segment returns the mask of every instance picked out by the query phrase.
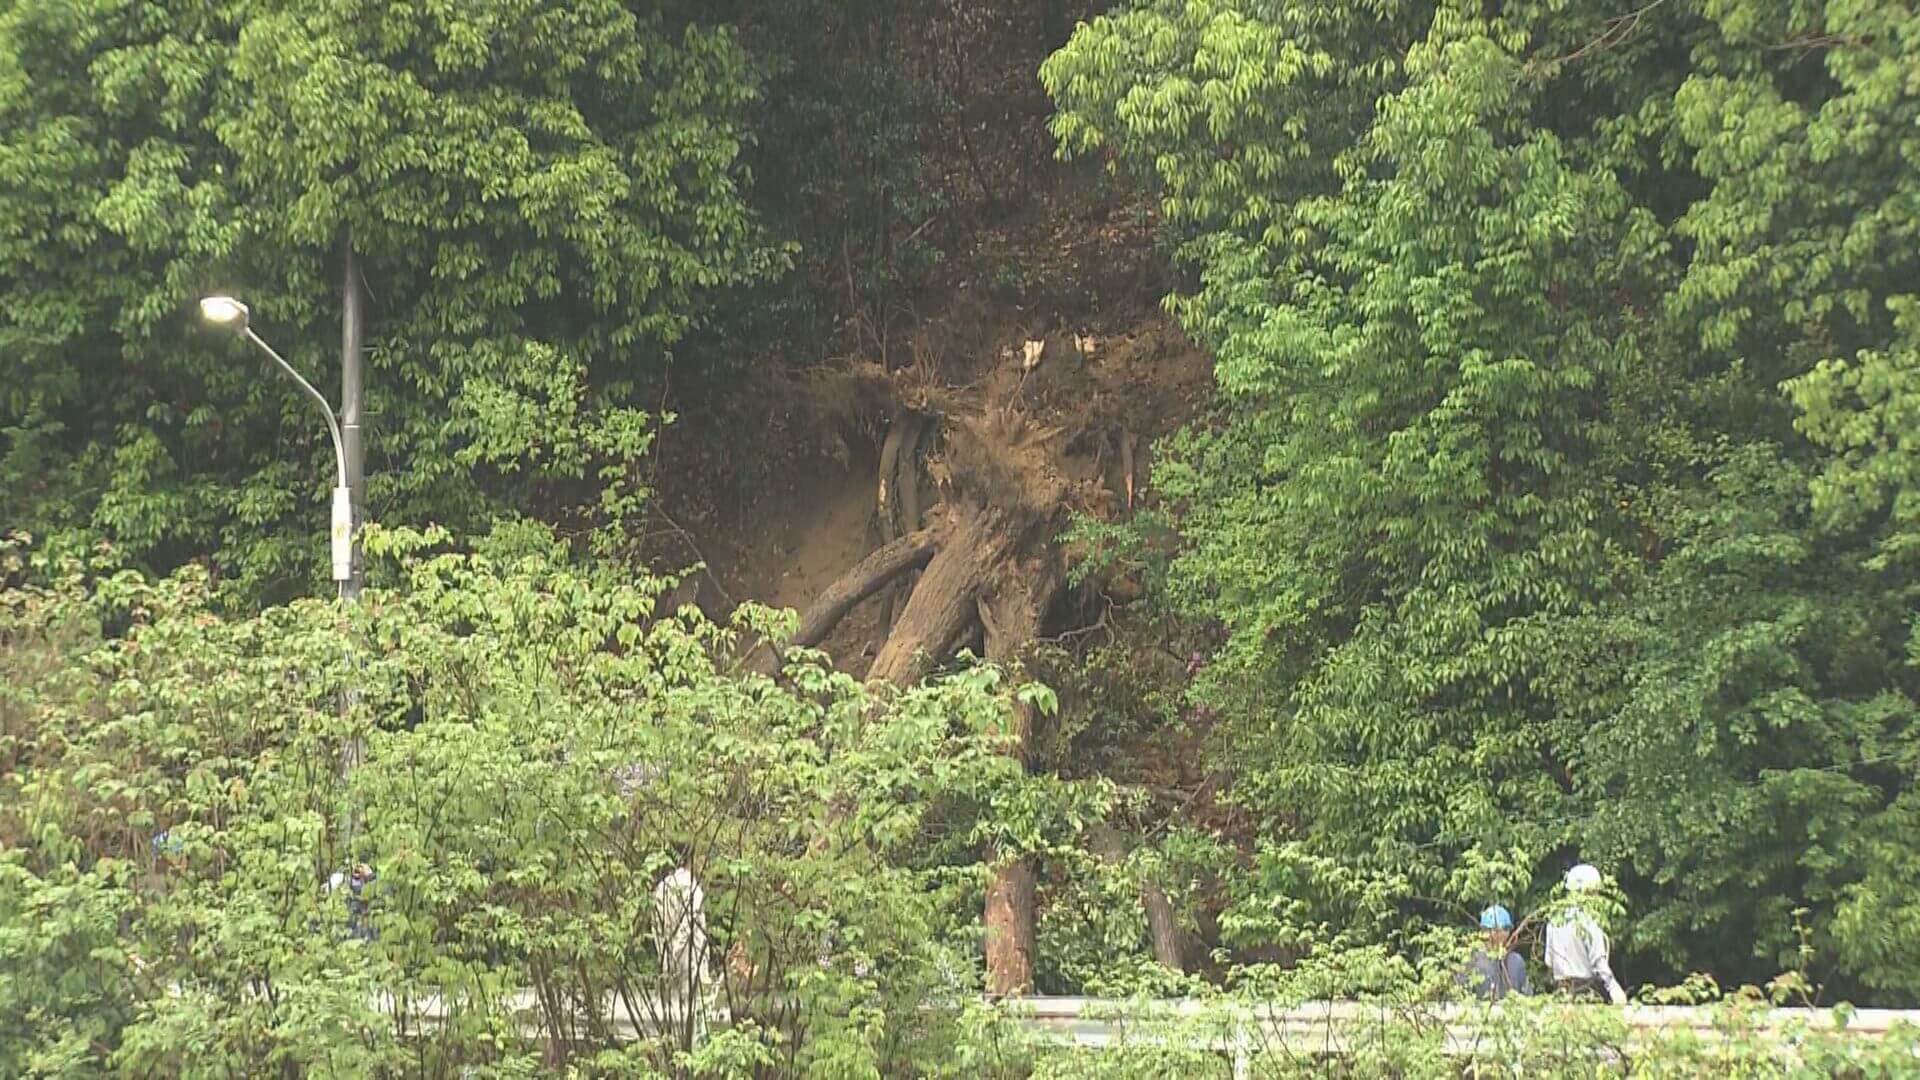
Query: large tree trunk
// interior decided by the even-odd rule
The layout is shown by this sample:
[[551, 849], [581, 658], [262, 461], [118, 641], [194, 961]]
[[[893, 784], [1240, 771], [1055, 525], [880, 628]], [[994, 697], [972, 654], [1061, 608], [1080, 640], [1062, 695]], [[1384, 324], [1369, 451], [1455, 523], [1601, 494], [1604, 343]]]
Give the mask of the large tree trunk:
[[1033, 956], [1035, 889], [1034, 873], [1029, 859], [1018, 858], [996, 866], [986, 897], [984, 917], [987, 993], [1002, 996], [1028, 995], [1033, 990]]
[[1181, 927], [1168, 897], [1158, 885], [1150, 881], [1143, 881], [1141, 892], [1148, 923], [1153, 953], [1158, 962], [1176, 971], [1185, 972], [1188, 967], [1192, 936]]
[[977, 606], [990, 578], [1009, 555], [1015, 539], [1003, 528], [996, 527], [997, 515], [979, 508], [967, 508], [929, 563], [899, 618], [871, 665], [867, 678], [887, 681], [903, 687], [917, 683], [948, 655], [976, 617]]
[[[1046, 613], [1062, 586], [1057, 557], [1049, 550], [1020, 557], [1020, 537], [1001, 514], [977, 506], [967, 510], [938, 548], [868, 674], [906, 687], [923, 679], [977, 621], [983, 627], [986, 658], [1012, 668], [1019, 663], [1021, 651], [1038, 636]], [[984, 911], [988, 990], [997, 995], [1031, 993], [1033, 982], [1035, 875], [1029, 859], [1000, 857], [995, 853], [994, 877], [987, 894]], [[1033, 708], [1022, 701], [1013, 703], [1006, 751], [1026, 765], [1032, 751]]]
[[[944, 503], [945, 517], [927, 529], [892, 540], [826, 591], [805, 618], [796, 645], [819, 641], [853, 605], [924, 562], [925, 566], [877, 651], [867, 677], [905, 687], [921, 682], [967, 638], [978, 632], [987, 658], [1016, 671], [1024, 649], [1039, 636], [1045, 616], [1065, 581], [1054, 535], [1060, 514], [1069, 506], [1069, 486], [1063, 474], [1037, 456], [1010, 415], [985, 416], [949, 416], [944, 458], [956, 495]], [[1030, 993], [1033, 987], [1035, 872], [1030, 860], [992, 851], [993, 878], [985, 902], [987, 980], [990, 991], [1004, 996]], [[882, 449], [879, 502], [884, 535], [892, 536], [895, 506], [917, 518], [914, 457], [921, 425], [909, 415], [897, 421]], [[1035, 719], [1031, 706], [1016, 701], [1010, 712], [1005, 751], [1029, 767]], [[930, 542], [913, 538], [938, 531]]]
[[[1033, 991], [1035, 920], [1035, 874], [1029, 857], [1003, 857], [996, 851], [992, 881], [987, 892], [984, 915], [986, 939], [987, 990], [998, 995], [1024, 995]], [[1022, 652], [1038, 637], [1045, 615], [1062, 585], [1055, 559], [1048, 554], [1016, 561], [995, 592], [982, 598], [978, 607], [987, 659], [1011, 668], [1019, 663]], [[1007, 751], [1026, 767], [1031, 765], [1035, 720], [1033, 706], [1018, 700], [1013, 703]]]
[[[1180, 926], [1172, 905], [1164, 890], [1152, 881], [1143, 879], [1140, 883], [1140, 894], [1145, 911], [1152, 951], [1156, 961], [1176, 971], [1186, 971], [1192, 937]], [[1090, 847], [1100, 859], [1116, 865], [1124, 863], [1128, 856], [1128, 847], [1120, 832], [1110, 825], [1096, 824], [1089, 829]]]

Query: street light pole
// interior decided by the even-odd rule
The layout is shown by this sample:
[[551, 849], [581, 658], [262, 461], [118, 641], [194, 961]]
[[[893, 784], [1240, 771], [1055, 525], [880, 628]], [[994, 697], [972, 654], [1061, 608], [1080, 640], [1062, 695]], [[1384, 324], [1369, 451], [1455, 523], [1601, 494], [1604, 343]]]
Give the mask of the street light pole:
[[[347, 489], [353, 522], [366, 521], [362, 422], [364, 393], [363, 296], [350, 233], [346, 239], [343, 277], [342, 390], [340, 423], [342, 430], [343, 487]], [[350, 541], [348, 576], [341, 582], [340, 593], [343, 600], [357, 601], [364, 579], [364, 565], [355, 529]]]
[[[356, 530], [362, 500], [358, 498], [363, 480], [363, 447], [360, 417], [363, 394], [360, 297], [349, 244], [345, 278], [347, 287], [343, 325], [343, 408], [348, 423], [343, 425], [324, 396], [250, 327], [250, 311], [243, 302], [228, 296], [209, 296], [200, 301], [201, 314], [208, 323], [236, 331], [259, 347], [318, 406], [325, 420], [334, 451], [337, 481], [332, 495], [330, 545], [332, 571], [343, 603], [357, 602], [362, 579]], [[340, 768], [343, 778], [364, 757], [364, 743], [353, 737], [342, 747]], [[359, 824], [358, 810], [349, 811], [345, 834], [349, 851]], [[343, 716], [351, 712], [355, 694], [351, 680], [340, 696]]]
[[353, 494], [350, 484], [349, 458], [343, 432], [333, 410], [323, 395], [249, 326], [250, 312], [244, 303], [228, 296], [209, 296], [200, 301], [201, 316], [209, 323], [236, 331], [259, 347], [319, 408], [326, 423], [336, 460], [336, 485], [333, 491], [330, 543], [333, 578], [339, 583], [342, 599], [352, 599], [358, 592], [357, 585], [351, 584], [354, 576], [355, 520]]

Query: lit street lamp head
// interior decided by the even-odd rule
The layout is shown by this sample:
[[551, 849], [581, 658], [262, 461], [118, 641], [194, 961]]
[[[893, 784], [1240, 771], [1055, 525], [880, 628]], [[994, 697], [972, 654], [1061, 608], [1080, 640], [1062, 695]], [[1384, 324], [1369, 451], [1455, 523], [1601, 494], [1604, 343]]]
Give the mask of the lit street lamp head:
[[228, 296], [208, 296], [199, 301], [202, 318], [211, 325], [238, 332], [247, 329], [249, 318], [249, 309], [243, 302]]
[[[346, 495], [348, 476], [345, 451], [338, 420], [325, 397], [265, 341], [249, 328], [249, 308], [233, 297], [217, 295], [203, 298], [199, 303], [202, 318], [211, 325], [229, 330], [251, 341], [314, 402], [324, 416], [335, 453], [338, 480], [337, 505]], [[338, 569], [342, 564], [336, 562], [336, 574], [343, 573]]]

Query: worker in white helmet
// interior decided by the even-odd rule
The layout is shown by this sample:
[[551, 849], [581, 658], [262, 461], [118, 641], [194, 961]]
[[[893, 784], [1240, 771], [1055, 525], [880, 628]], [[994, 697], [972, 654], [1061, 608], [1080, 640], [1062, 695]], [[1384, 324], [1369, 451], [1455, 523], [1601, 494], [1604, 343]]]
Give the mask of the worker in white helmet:
[[[1608, 939], [1596, 920], [1583, 910], [1574, 910], [1549, 921], [1545, 934], [1545, 955], [1557, 990], [1574, 998], [1604, 997], [1616, 1005], [1626, 1005], [1627, 995], [1611, 970]], [[1601, 875], [1593, 866], [1583, 863], [1572, 868], [1566, 875], [1565, 884], [1569, 892], [1577, 895], [1596, 889], [1601, 883]]]

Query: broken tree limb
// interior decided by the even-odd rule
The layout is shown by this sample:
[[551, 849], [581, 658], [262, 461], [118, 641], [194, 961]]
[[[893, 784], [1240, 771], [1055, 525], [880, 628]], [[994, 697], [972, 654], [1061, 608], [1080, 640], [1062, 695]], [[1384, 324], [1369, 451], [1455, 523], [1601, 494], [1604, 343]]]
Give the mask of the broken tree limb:
[[[935, 556], [941, 542], [937, 529], [922, 529], [901, 537], [877, 549], [836, 580], [817, 598], [804, 615], [797, 631], [787, 644], [791, 647], [813, 647], [823, 641], [844, 616], [862, 601], [872, 596], [901, 574], [928, 563]], [[756, 655], [754, 667], [768, 675], [779, 660], [778, 650], [770, 647], [766, 652]]]
[[876, 655], [867, 678], [883, 680], [905, 688], [918, 682], [949, 654], [976, 615], [976, 603], [989, 576], [1001, 568], [1015, 539], [1004, 529], [997, 527], [993, 515], [979, 509], [970, 509], [943, 540], [911, 594], [899, 620]]
[[908, 533], [877, 549], [828, 587], [809, 609], [791, 641], [794, 646], [809, 647], [817, 645], [852, 608], [884, 587], [899, 575], [930, 562], [939, 548], [939, 539], [934, 530], [926, 529]]

